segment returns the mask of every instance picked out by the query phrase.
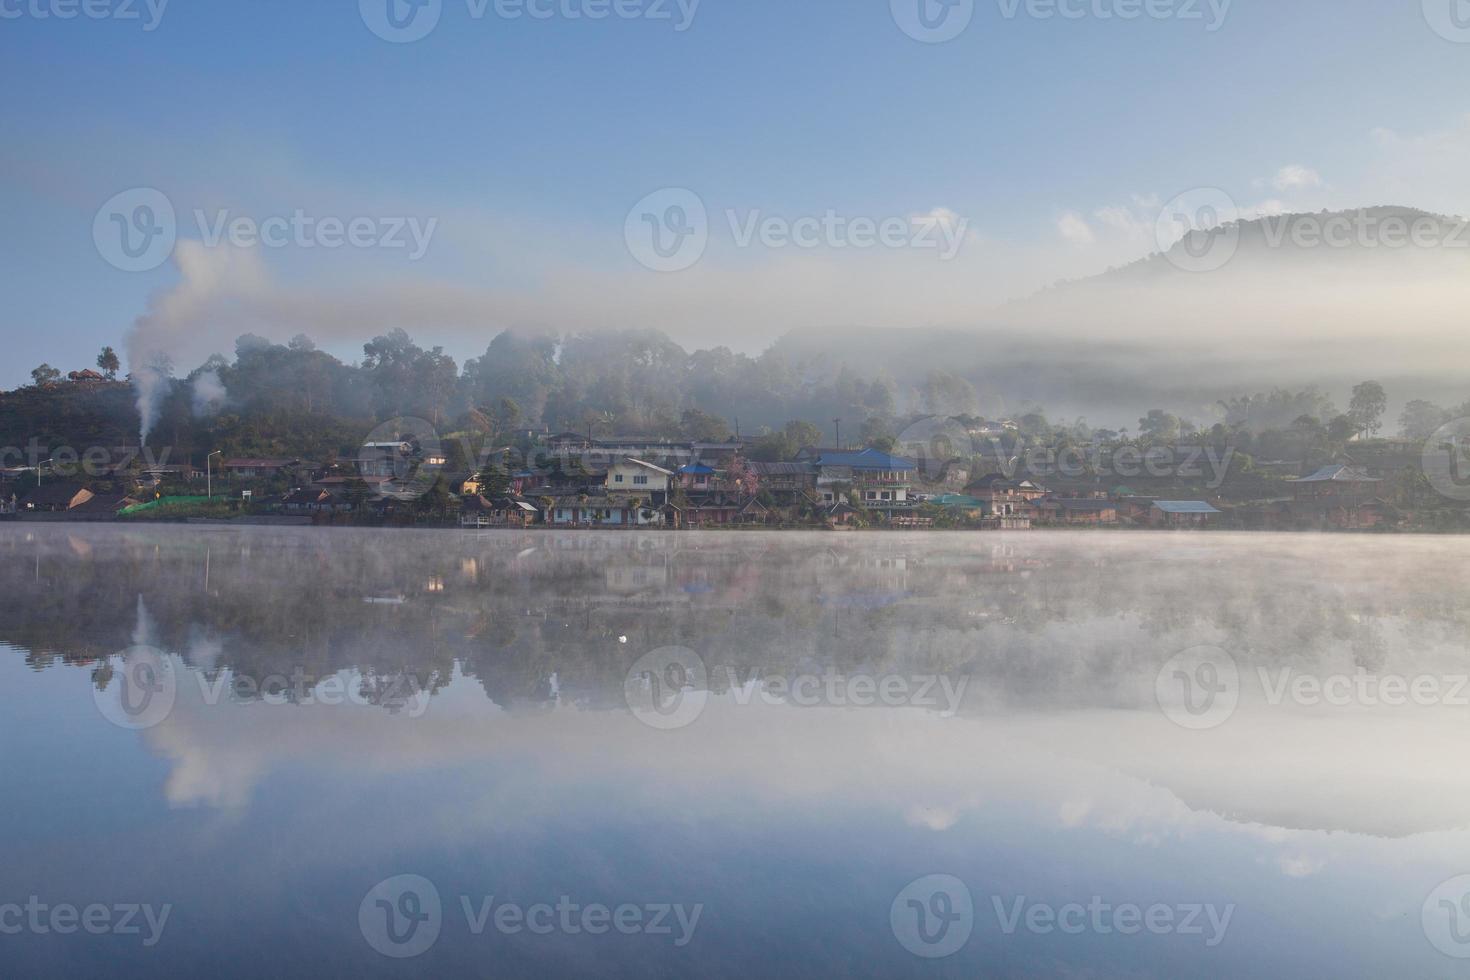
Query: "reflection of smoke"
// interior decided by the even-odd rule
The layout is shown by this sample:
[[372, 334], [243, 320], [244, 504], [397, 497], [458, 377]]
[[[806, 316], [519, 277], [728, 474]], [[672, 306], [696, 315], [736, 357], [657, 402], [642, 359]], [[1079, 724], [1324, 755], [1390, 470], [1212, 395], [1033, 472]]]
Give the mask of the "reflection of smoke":
[[136, 609], [135, 626], [132, 636], [132, 646], [137, 647], [153, 647], [152, 638], [154, 631], [154, 625], [149, 615], [142, 595], [138, 594]]
[[201, 416], [216, 413], [227, 397], [227, 392], [216, 371], [205, 371], [194, 379], [192, 401], [193, 411], [196, 416]]

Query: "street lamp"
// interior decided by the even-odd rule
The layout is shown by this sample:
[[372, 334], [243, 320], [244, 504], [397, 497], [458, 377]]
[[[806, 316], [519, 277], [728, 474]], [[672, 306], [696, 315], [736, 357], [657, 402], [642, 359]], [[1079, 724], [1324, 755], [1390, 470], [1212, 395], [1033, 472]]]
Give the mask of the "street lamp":
[[207, 455], [206, 460], [207, 490], [207, 498], [212, 501], [212, 477], [211, 462], [212, 456], [221, 455], [222, 451], [216, 451]]
[[39, 488], [42, 484], [43, 467], [47, 464], [55, 462], [53, 458], [39, 462], [36, 467], [37, 481], [37, 487]]

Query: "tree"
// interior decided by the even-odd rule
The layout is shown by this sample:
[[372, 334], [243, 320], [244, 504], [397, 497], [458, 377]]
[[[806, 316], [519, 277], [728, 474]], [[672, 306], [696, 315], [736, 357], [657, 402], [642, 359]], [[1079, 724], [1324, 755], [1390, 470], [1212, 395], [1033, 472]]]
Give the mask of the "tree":
[[821, 445], [823, 433], [821, 428], [809, 422], [802, 420], [790, 420], [785, 425], [783, 431], [784, 436], [789, 446], [793, 447], [792, 453], [808, 447], [817, 447]]
[[683, 412], [680, 421], [680, 427], [685, 437], [697, 442], [724, 442], [730, 437], [730, 430], [725, 421], [696, 408], [690, 408]]
[[492, 500], [507, 496], [510, 490], [510, 480], [500, 467], [488, 467], [476, 476], [475, 481], [480, 487], [480, 494]]
[[31, 376], [36, 387], [43, 387], [58, 382], [62, 376], [60, 371], [45, 362], [31, 371]]
[[1151, 442], [1168, 443], [1179, 439], [1181, 424], [1177, 416], [1158, 409], [1152, 409], [1147, 416], [1139, 420], [1139, 431], [1142, 438]]
[[1399, 419], [1400, 431], [1404, 438], [1417, 441], [1425, 440], [1450, 419], [1450, 413], [1434, 403], [1423, 400], [1413, 400], [1406, 405]]
[[896, 439], [885, 419], [875, 417], [866, 419], [861, 428], [860, 433], [862, 444], [866, 447], [877, 449], [883, 452], [891, 452], [896, 443]]
[[1384, 388], [1376, 381], [1366, 381], [1353, 388], [1348, 415], [1357, 427], [1357, 431], [1376, 435], [1382, 426], [1382, 418], [1387, 408], [1387, 398]]
[[96, 361], [97, 366], [104, 374], [108, 380], [114, 380], [121, 367], [119, 358], [112, 346], [104, 346], [101, 351]]

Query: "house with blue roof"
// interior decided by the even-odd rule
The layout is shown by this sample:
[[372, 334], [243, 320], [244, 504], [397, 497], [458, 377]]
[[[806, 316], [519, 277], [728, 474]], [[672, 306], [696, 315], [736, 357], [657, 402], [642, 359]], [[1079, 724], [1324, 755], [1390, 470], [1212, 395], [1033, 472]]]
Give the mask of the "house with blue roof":
[[832, 451], [825, 450], [813, 460], [817, 469], [817, 489], [825, 504], [836, 504], [842, 487], [848, 486], [865, 507], [889, 515], [909, 512], [918, 504], [913, 495], [913, 483], [918, 467], [913, 461], [871, 448], [857, 451], [845, 450]]

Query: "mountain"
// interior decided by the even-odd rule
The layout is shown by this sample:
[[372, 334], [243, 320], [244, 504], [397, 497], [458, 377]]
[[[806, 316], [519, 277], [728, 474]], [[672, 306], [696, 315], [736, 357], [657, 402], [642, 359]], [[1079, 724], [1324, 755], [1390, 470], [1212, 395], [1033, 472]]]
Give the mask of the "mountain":
[[1461, 366], [1470, 364], [1470, 230], [1465, 220], [1403, 207], [1375, 207], [1354, 211], [1285, 214], [1252, 218], [1188, 237], [1165, 251], [1091, 278], [1059, 284], [962, 328], [885, 331], [852, 329], [835, 345], [828, 331], [796, 331], [779, 340], [773, 350], [800, 363], [848, 366], [863, 374], [887, 372], [902, 389], [918, 387], [935, 368], [958, 374], [976, 388], [979, 412], [994, 416], [1039, 403], [1055, 418], [1084, 414], [1095, 424], [1129, 426], [1148, 408], [1160, 407], [1205, 422], [1213, 419], [1218, 399], [1274, 386], [1318, 386], [1345, 401], [1350, 386], [1371, 377], [1388, 387], [1393, 415], [1401, 403], [1418, 398], [1457, 404], [1470, 397], [1470, 382]]

